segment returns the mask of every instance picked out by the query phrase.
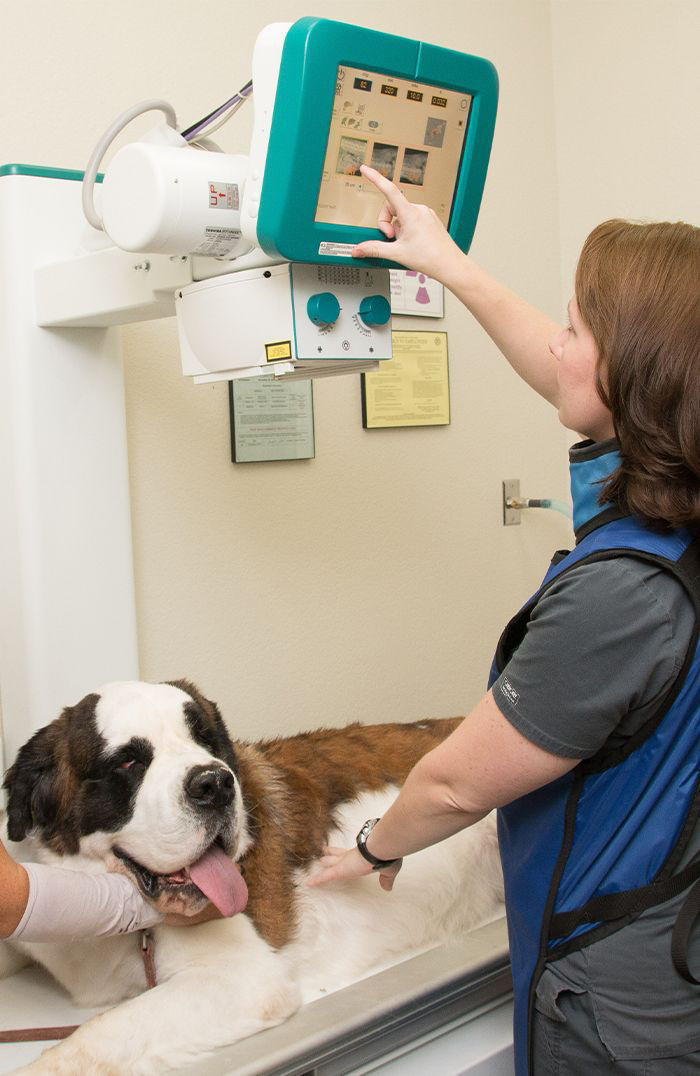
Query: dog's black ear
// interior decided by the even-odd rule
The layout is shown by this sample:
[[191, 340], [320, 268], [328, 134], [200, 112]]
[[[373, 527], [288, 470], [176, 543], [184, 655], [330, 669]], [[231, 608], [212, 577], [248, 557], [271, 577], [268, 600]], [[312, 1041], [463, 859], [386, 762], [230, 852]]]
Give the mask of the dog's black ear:
[[20, 750], [16, 760], [5, 776], [3, 786], [8, 792], [8, 835], [12, 841], [22, 841], [33, 828], [50, 826], [55, 820], [57, 809], [56, 780], [57, 770], [53, 750], [53, 734], [51, 724], [37, 731]]

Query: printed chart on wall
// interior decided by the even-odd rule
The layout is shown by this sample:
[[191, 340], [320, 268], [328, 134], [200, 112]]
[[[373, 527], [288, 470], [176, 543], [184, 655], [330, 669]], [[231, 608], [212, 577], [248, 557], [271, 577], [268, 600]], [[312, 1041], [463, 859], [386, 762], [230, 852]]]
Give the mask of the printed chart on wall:
[[262, 378], [240, 379], [229, 382], [232, 460], [237, 463], [315, 458], [315, 451], [312, 383], [310, 379], [296, 382], [276, 382], [274, 378]]
[[393, 314], [412, 315], [443, 318], [444, 314], [444, 288], [442, 284], [425, 274], [410, 270], [390, 269], [390, 286], [391, 310]]
[[450, 421], [447, 333], [423, 331], [393, 331], [392, 335], [393, 359], [381, 363], [379, 371], [362, 374], [362, 412], [363, 426], [368, 429], [419, 426], [447, 425]]

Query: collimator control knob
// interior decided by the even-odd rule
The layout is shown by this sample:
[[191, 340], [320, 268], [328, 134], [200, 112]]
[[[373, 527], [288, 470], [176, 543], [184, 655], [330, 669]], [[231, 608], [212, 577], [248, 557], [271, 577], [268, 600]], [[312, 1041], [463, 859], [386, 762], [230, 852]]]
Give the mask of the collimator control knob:
[[366, 325], [385, 325], [389, 320], [391, 316], [391, 309], [389, 301], [382, 295], [378, 294], [364, 297], [361, 302], [359, 310], [359, 316]]
[[323, 325], [334, 324], [338, 319], [340, 312], [340, 305], [336, 296], [331, 292], [323, 292], [311, 296], [307, 303], [307, 313], [310, 320], [317, 325]]

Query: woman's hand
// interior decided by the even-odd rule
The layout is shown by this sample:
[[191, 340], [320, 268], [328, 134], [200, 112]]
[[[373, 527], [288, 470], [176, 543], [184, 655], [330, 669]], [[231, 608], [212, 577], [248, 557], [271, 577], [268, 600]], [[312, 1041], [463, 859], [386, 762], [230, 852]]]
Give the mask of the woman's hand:
[[[372, 867], [362, 856], [356, 848], [344, 849], [325, 847], [324, 853], [319, 862], [322, 869], [307, 881], [307, 886], [311, 888], [337, 881], [344, 882], [373, 873]], [[384, 890], [389, 891], [393, 888], [395, 878], [401, 868], [403, 860], [399, 859], [392, 864], [375, 873], [379, 873], [379, 883]]]
[[352, 252], [353, 257], [385, 258], [399, 263], [411, 269], [422, 272], [446, 284], [464, 264], [465, 256], [453, 240], [433, 210], [427, 206], [410, 202], [394, 183], [370, 167], [363, 165], [361, 169], [362, 175], [371, 181], [387, 199], [378, 217], [378, 228], [392, 242], [366, 241], [355, 247]]

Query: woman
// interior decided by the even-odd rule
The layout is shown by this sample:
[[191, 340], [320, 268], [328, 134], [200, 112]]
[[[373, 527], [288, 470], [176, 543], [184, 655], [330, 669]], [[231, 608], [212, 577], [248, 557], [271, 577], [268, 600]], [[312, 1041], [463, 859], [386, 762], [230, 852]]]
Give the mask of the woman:
[[603, 223], [589, 235], [581, 254], [564, 330], [484, 273], [459, 250], [431, 209], [409, 203], [392, 183], [365, 166], [362, 171], [387, 198], [378, 225], [390, 242], [368, 241], [354, 249], [354, 256], [385, 257], [442, 281], [476, 317], [520, 376], [556, 407], [562, 424], [587, 438], [570, 451], [576, 549], [552, 563], [541, 588], [506, 628], [500, 641], [487, 693], [452, 736], [419, 762], [386, 816], [363, 827], [355, 850], [329, 849], [311, 886], [380, 871], [380, 885], [390, 891], [404, 855], [433, 844], [497, 809], [515, 990], [515, 1048], [517, 1073], [683, 1074], [700, 1071], [700, 883], [700, 658], [697, 642], [700, 617], [700, 229], [684, 224]]

